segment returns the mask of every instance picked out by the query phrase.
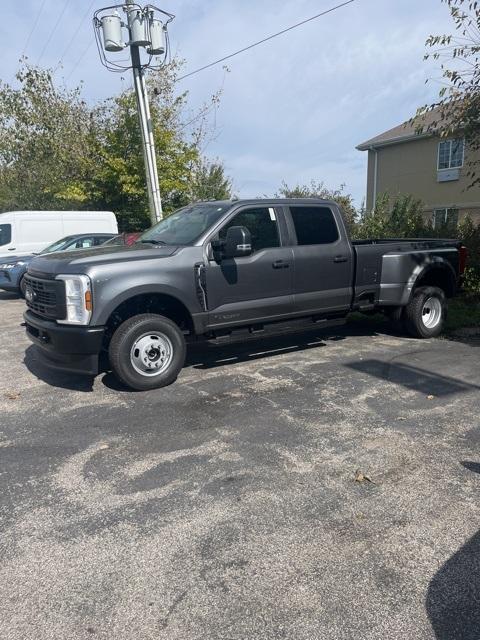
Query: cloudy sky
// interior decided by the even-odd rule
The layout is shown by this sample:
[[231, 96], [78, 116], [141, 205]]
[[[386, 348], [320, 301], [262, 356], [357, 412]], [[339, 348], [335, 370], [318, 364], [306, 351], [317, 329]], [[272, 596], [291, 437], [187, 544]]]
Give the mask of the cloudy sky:
[[[220, 65], [180, 82], [179, 89], [189, 91], [192, 108], [199, 106], [223, 85], [221, 104], [215, 117], [216, 135], [205, 150], [209, 156], [221, 158], [234, 182], [236, 192], [242, 196], [272, 195], [284, 179], [290, 184], [320, 180], [332, 189], [344, 184], [359, 205], [364, 195], [366, 178], [366, 155], [354, 149], [357, 144], [409, 118], [419, 106], [434, 98], [440, 87], [438, 69], [423, 61], [424, 43], [430, 33], [452, 32], [448, 11], [440, 0], [356, 0], [351, 4], [228, 61], [229, 74]], [[85, 96], [90, 101], [106, 97], [120, 90], [127, 81], [101, 67], [95, 47], [90, 19], [94, 10], [110, 3], [99, 0], [3, 0], [1, 36], [3, 55], [0, 77], [4, 82], [11, 82], [23, 51], [33, 63], [54, 67], [63, 59], [56, 73], [58, 81], [73, 86], [83, 79]], [[338, 4], [340, 0], [295, 0], [287, 3], [276, 0], [166, 0], [160, 7], [177, 15], [170, 29], [173, 52], [186, 59], [186, 71], [194, 69], [268, 35]]]

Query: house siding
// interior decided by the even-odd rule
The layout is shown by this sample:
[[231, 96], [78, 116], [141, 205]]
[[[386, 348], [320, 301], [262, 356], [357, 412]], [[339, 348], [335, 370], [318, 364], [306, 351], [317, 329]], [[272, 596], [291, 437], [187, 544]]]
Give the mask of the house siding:
[[458, 208], [460, 221], [468, 212], [476, 224], [480, 224], [480, 186], [470, 187], [467, 175], [468, 148], [465, 152], [465, 165], [460, 171], [460, 179], [452, 181], [438, 183], [437, 178], [437, 159], [439, 138], [433, 137], [393, 144], [368, 152], [367, 203], [367, 210], [372, 210], [374, 203], [375, 164], [375, 153], [377, 153], [377, 195], [386, 192], [393, 196], [400, 194], [411, 194], [425, 203], [425, 216], [430, 218], [435, 208]]

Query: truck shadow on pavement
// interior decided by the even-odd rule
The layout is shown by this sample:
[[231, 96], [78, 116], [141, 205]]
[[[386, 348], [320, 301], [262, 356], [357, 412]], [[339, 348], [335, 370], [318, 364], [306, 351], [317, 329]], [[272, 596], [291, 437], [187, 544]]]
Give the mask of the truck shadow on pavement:
[[[435, 575], [430, 582], [426, 598], [426, 609], [437, 640], [478, 640], [480, 636], [480, 530], [448, 560]], [[466, 461], [461, 463], [465, 468], [476, 473], [480, 473], [480, 464]]]
[[375, 377], [423, 394], [438, 397], [443, 397], [459, 393], [463, 393], [480, 390], [480, 386], [427, 370], [407, 364], [384, 361], [372, 359], [346, 363], [345, 366], [356, 371]]
[[[368, 326], [368, 322], [362, 325], [356, 323], [345, 327], [336, 327], [334, 331], [326, 329], [322, 330], [315, 328], [306, 331], [266, 337], [248, 336], [243, 341], [239, 339], [223, 343], [215, 342], [207, 342], [188, 345], [185, 368], [204, 370], [261, 359], [267, 359], [275, 356], [325, 347], [330, 342], [340, 341], [352, 335], [371, 336], [376, 335], [375, 327]], [[47, 384], [53, 386], [78, 391], [89, 392], [93, 390], [94, 377], [71, 374], [51, 369], [43, 364], [36, 354], [35, 345], [30, 345], [25, 351], [24, 364], [33, 375]], [[107, 387], [117, 391], [133, 392], [121, 385], [107, 368], [103, 367], [100, 376], [103, 372], [102, 383]]]
[[94, 376], [78, 375], [56, 370], [46, 366], [39, 360], [36, 351], [35, 345], [31, 345], [25, 350], [24, 363], [30, 373], [47, 384], [51, 386], [77, 391], [92, 392], [93, 390]]

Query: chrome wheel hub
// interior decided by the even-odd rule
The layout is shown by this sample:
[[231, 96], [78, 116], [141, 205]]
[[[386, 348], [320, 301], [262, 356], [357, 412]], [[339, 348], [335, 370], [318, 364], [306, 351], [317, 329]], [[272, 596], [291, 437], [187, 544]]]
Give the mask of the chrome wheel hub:
[[164, 333], [149, 333], [143, 335], [136, 340], [131, 348], [130, 357], [131, 363], [133, 367], [139, 374], [150, 377], [158, 375], [166, 370], [172, 361], [173, 355], [173, 347], [169, 338]]
[[431, 329], [435, 328], [440, 322], [442, 318], [442, 306], [441, 302], [438, 298], [434, 297], [430, 297], [425, 300], [422, 310], [422, 319], [423, 323], [426, 328]]

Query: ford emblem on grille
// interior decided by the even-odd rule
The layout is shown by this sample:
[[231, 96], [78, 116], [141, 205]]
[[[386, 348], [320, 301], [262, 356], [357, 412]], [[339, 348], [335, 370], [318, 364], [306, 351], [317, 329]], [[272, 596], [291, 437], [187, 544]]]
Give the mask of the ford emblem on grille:
[[31, 288], [27, 286], [25, 292], [25, 298], [27, 301], [28, 302], [32, 303], [34, 300], [36, 296], [35, 293], [32, 288]]

